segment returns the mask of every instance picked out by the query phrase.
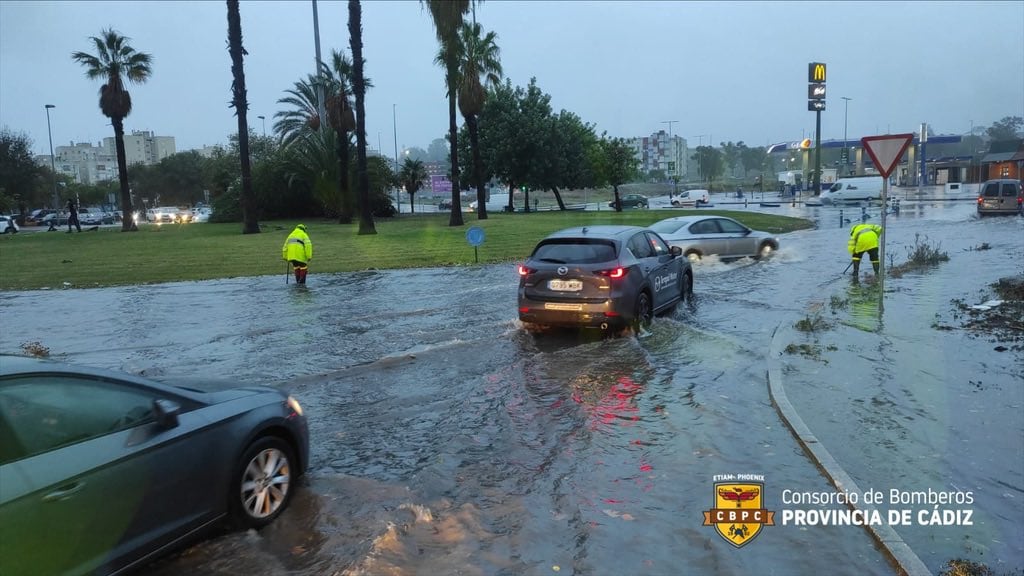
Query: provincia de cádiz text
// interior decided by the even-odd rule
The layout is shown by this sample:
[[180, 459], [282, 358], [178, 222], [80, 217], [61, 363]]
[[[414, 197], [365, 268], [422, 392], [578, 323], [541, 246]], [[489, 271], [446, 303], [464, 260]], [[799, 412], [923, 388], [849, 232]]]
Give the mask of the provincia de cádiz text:
[[799, 491], [788, 489], [782, 490], [781, 524], [799, 526], [855, 526], [878, 525], [903, 526], [973, 526], [973, 512], [974, 494], [970, 491], [907, 490], [891, 488], [886, 490], [869, 489], [862, 492], [844, 491]]

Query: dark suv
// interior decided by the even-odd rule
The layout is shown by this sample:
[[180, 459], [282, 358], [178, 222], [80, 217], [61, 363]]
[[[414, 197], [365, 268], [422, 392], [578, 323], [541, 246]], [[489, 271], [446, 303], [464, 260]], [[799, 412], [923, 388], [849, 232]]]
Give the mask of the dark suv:
[[1011, 179], [998, 179], [987, 181], [982, 184], [977, 202], [977, 212], [979, 216], [1007, 214], [1021, 214], [1024, 206], [1024, 195], [1022, 191], [1021, 182]]
[[631, 226], [587, 226], [567, 229], [554, 233], [540, 241], [529, 257], [519, 268], [518, 317], [528, 328], [554, 326], [568, 327], [619, 328], [649, 324], [655, 314], [668, 310], [692, 294], [693, 278], [690, 262], [677, 247], [670, 247], [653, 229]]
[[[628, 194], [619, 198], [623, 209], [631, 208], [638, 209], [643, 208], [645, 209], [649, 207], [649, 202], [646, 196], [639, 194]], [[615, 208], [615, 201], [613, 200], [607, 205], [612, 208]]]

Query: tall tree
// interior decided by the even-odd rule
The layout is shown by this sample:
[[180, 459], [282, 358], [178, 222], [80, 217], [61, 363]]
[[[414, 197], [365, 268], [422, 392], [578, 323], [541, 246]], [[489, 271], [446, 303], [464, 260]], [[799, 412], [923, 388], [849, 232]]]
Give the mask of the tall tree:
[[500, 62], [500, 51], [496, 43], [497, 35], [492, 31], [484, 35], [479, 23], [464, 23], [460, 27], [459, 46], [460, 85], [458, 99], [459, 109], [465, 119], [469, 134], [474, 166], [473, 175], [477, 190], [478, 219], [487, 219], [486, 198], [479, 142], [478, 117], [484, 107], [487, 95], [484, 85], [499, 86], [503, 72]]
[[[110, 119], [115, 133], [115, 143], [121, 193], [121, 213], [127, 215], [133, 212], [126, 162], [123, 120], [131, 113], [132, 105], [130, 94], [125, 87], [125, 82], [142, 84], [151, 76], [151, 55], [137, 51], [128, 44], [128, 39], [112, 29], [102, 30], [100, 37], [91, 37], [97, 53], [78, 52], [72, 53], [72, 59], [85, 67], [88, 79], [106, 79], [100, 90], [99, 105], [102, 113]], [[133, 219], [126, 217], [122, 219], [122, 231], [136, 231], [137, 227]]]
[[241, 167], [241, 187], [240, 200], [243, 224], [243, 234], [260, 233], [257, 215], [257, 204], [252, 185], [252, 181], [249, 150], [249, 133], [247, 119], [248, 104], [243, 61], [243, 56], [247, 54], [242, 44], [242, 36], [240, 18], [239, 0], [227, 0], [228, 35], [229, 51], [232, 62], [232, 73], [233, 77], [231, 106], [235, 111], [238, 121], [239, 152]]
[[[281, 139], [283, 145], [288, 146], [303, 136], [320, 128], [318, 113], [319, 105], [317, 89], [318, 77], [311, 74], [304, 79], [295, 82], [294, 87], [285, 91], [286, 96], [278, 99], [277, 103], [289, 105], [290, 109], [282, 110], [275, 113], [274, 131]], [[321, 78], [328, 78], [329, 70], [326, 64], [322, 64]]]
[[427, 178], [427, 173], [422, 161], [406, 158], [402, 166], [398, 176], [399, 182], [405, 189], [410, 198], [410, 208], [412, 213], [414, 213], [414, 195], [420, 189]]
[[346, 55], [337, 51], [332, 52], [332, 70], [336, 76], [332, 77], [328, 87], [329, 95], [325, 97], [328, 121], [336, 134], [336, 151], [338, 164], [339, 200], [339, 224], [352, 223], [353, 205], [348, 171], [349, 157], [349, 133], [356, 129], [357, 123], [349, 96], [352, 84], [353, 68]]
[[27, 206], [41, 205], [45, 198], [36, 194], [36, 181], [43, 172], [34, 160], [31, 150], [32, 141], [26, 134], [13, 132], [5, 126], [0, 132], [0, 201], [2, 210], [7, 210], [12, 206], [18, 206], [19, 224], [24, 226]]
[[460, 195], [456, 115], [456, 102], [459, 79], [458, 43], [459, 31], [464, 21], [464, 15], [470, 10], [470, 0], [422, 0], [429, 9], [441, 51], [436, 62], [443, 65], [445, 69], [445, 82], [449, 104], [449, 132], [448, 137], [451, 168], [452, 206], [449, 226], [462, 226], [463, 221]]
[[635, 177], [637, 161], [632, 148], [623, 138], [606, 138], [601, 141], [604, 152], [604, 176], [608, 184], [613, 187], [615, 211], [622, 212], [621, 200], [618, 187]]
[[985, 130], [991, 142], [992, 141], [1012, 140], [1021, 138], [1021, 130], [1024, 125], [1024, 118], [1017, 116], [1006, 116]]
[[361, 6], [360, 0], [349, 0], [348, 6], [349, 12], [349, 19], [348, 23], [353, 64], [353, 86], [355, 98], [358, 196], [360, 212], [360, 221], [358, 235], [376, 234], [369, 197], [369, 183], [367, 169], [365, 121], [365, 100], [364, 61], [362, 53], [362, 39]]

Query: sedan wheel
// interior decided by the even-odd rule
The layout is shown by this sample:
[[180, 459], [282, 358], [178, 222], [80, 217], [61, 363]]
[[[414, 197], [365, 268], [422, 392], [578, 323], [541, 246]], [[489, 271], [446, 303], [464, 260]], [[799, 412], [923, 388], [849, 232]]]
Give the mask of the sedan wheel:
[[681, 292], [681, 301], [685, 302], [692, 298], [693, 294], [693, 278], [690, 273], [686, 273], [683, 277]]
[[245, 453], [239, 463], [239, 468], [232, 487], [231, 509], [234, 519], [245, 528], [257, 528], [267, 525], [272, 521], [284, 510], [291, 498], [292, 493], [293, 467], [294, 458], [290, 446], [281, 439], [274, 437], [265, 437], [255, 442]]
[[691, 250], [684, 255], [693, 263], [699, 262], [701, 260], [702, 256], [700, 252], [695, 250]]

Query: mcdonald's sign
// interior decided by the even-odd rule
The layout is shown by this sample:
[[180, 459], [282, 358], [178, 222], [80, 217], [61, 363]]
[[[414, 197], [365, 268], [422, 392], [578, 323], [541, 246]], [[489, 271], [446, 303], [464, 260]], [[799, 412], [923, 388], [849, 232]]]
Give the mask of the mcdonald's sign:
[[822, 83], [826, 82], [826, 64], [817, 62], [811, 62], [808, 66], [808, 82], [815, 83]]

